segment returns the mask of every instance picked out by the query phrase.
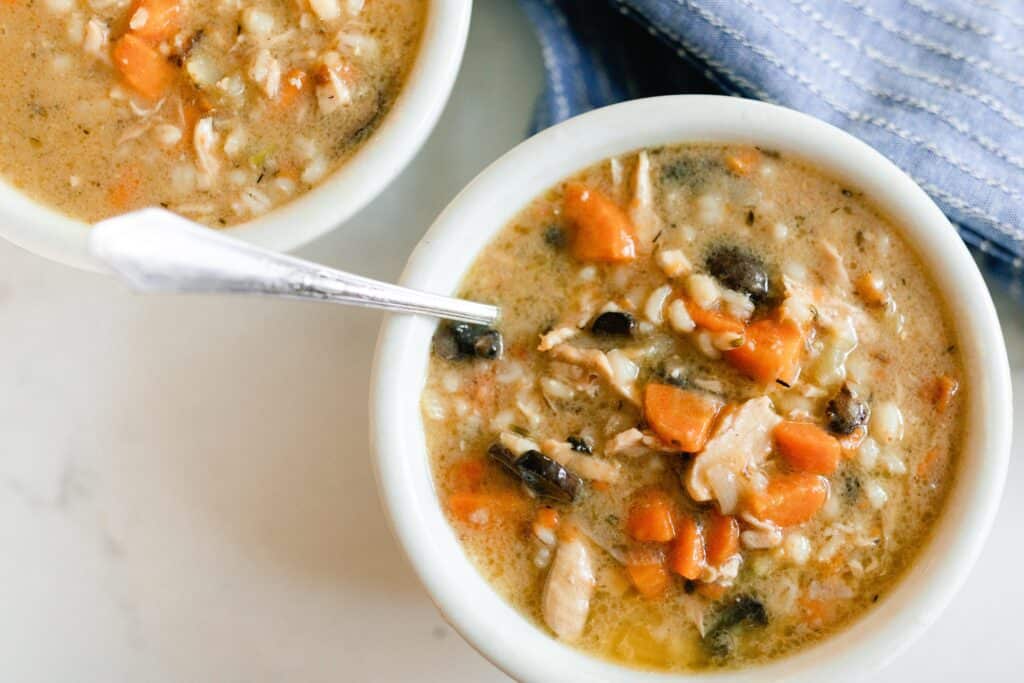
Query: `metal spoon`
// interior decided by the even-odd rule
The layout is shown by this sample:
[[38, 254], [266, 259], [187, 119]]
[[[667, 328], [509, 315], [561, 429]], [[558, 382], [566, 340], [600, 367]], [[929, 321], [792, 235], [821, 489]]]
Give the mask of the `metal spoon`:
[[492, 324], [499, 319], [500, 309], [494, 306], [417, 291], [369, 279], [256, 247], [161, 209], [148, 208], [99, 222], [91, 230], [88, 244], [91, 254], [120, 276], [135, 290], [145, 292], [176, 292], [257, 294], [334, 302], [366, 307], [423, 314], [473, 323]]

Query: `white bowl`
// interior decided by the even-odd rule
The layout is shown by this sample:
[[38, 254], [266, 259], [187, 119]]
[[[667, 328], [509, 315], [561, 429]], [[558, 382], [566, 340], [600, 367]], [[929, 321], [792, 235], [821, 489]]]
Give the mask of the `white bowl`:
[[[698, 676], [701, 680], [762, 681], [836, 681], [868, 676], [909, 645], [936, 619], [966, 578], [983, 545], [998, 506], [1007, 467], [1011, 428], [1011, 396], [1008, 365], [1000, 327], [988, 292], [971, 256], [940, 210], [911, 179], [880, 154], [843, 131], [801, 113], [762, 103], [726, 97], [674, 96], [628, 102], [585, 114], [538, 134], [507, 153], [478, 176], [443, 212], [412, 254], [402, 279], [405, 286], [451, 295], [477, 255], [512, 216], [538, 194], [577, 171], [603, 159], [643, 147], [691, 141], [711, 141], [754, 144], [795, 154], [863, 192], [897, 223], [944, 290], [966, 364], [967, 432], [958, 474], [944, 512], [912, 570], [881, 602], [843, 632], [783, 659], [740, 671]], [[645, 673], [600, 660], [564, 645], [520, 615], [499, 596], [469, 562], [439, 506], [428, 461], [419, 404], [435, 322], [419, 316], [391, 316], [382, 327], [375, 360], [371, 414], [378, 484], [395, 532], [419, 576], [446, 619], [480, 652], [510, 675], [521, 680], [649, 681], [660, 678], [684, 680], [689, 676]]]
[[[258, 218], [226, 229], [229, 234], [276, 251], [292, 250], [337, 227], [377, 196], [409, 163], [434, 127], [446, 103], [460, 66], [468, 32], [472, 0], [431, 0], [419, 51], [404, 87], [380, 126], [348, 162], [312, 190]], [[48, 258], [85, 269], [102, 269], [90, 256], [86, 247], [89, 225], [32, 200], [0, 180], [0, 235], [26, 249]]]

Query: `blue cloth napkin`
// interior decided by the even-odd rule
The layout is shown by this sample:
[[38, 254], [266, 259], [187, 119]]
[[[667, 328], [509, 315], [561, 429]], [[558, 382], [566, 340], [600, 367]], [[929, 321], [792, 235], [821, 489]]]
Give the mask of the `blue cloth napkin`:
[[1024, 1], [1015, 0], [520, 0], [539, 37], [548, 81], [532, 122], [535, 131], [584, 111], [626, 99], [669, 93], [721, 92], [764, 100], [806, 112], [844, 129], [875, 147], [913, 177], [949, 216], [968, 245], [988, 256], [987, 263], [1019, 284], [1024, 264]]

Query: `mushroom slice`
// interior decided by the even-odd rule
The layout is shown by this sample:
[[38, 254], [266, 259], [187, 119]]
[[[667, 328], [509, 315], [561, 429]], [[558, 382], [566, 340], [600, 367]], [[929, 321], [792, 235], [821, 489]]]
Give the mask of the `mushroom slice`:
[[746, 401], [723, 419], [703, 450], [696, 457], [693, 464], [685, 477], [686, 488], [695, 501], [702, 502], [717, 500], [723, 514], [731, 514], [734, 510], [748, 477], [768, 456], [772, 447], [772, 430], [782, 419], [774, 412], [771, 400], [765, 396]]
[[574, 641], [580, 637], [585, 627], [596, 582], [590, 554], [582, 539], [575, 537], [561, 541], [548, 573], [542, 596], [542, 613], [545, 622], [558, 638], [565, 641]]

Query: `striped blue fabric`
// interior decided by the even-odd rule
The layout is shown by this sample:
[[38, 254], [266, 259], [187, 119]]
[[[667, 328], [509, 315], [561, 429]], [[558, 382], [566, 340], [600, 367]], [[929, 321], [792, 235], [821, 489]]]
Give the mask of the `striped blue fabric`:
[[721, 92], [764, 100], [801, 110], [832, 123], [873, 145], [911, 175], [945, 211], [970, 246], [989, 257], [988, 263], [1004, 274], [1021, 275], [1024, 259], [1024, 0], [520, 0], [538, 35], [547, 72], [547, 86], [536, 110], [532, 128], [537, 130], [587, 110], [626, 99], [668, 93]]

